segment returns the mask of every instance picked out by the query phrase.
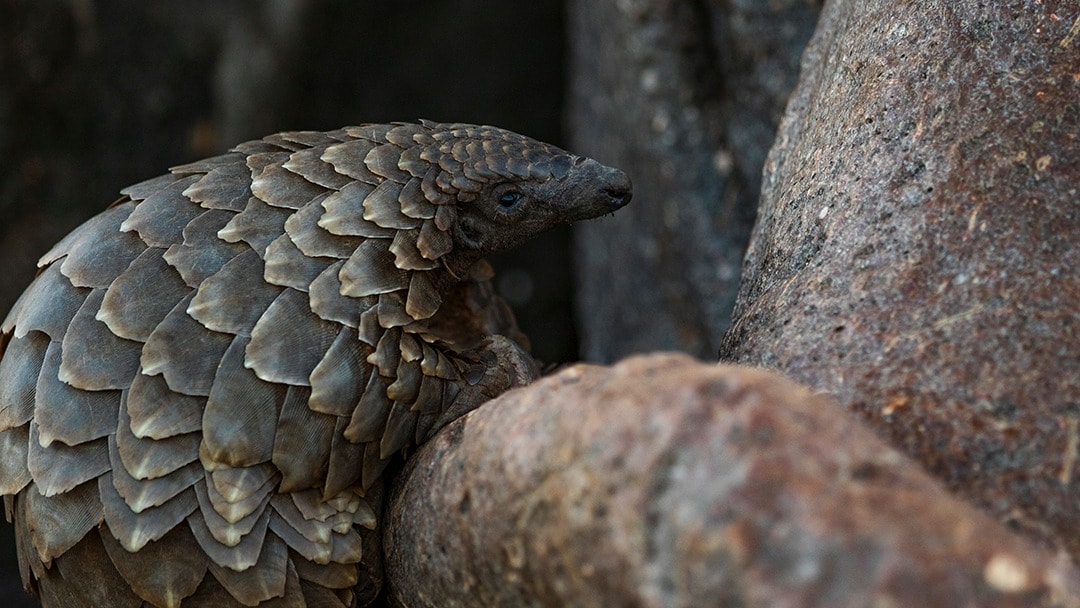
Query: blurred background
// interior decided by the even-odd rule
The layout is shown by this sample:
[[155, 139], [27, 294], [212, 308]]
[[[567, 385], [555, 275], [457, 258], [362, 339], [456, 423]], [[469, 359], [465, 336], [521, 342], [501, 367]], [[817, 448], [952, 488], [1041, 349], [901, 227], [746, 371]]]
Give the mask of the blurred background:
[[[400, 2], [305, 0], [0, 0], [0, 317], [33, 277], [36, 259], [64, 234], [108, 205], [122, 187], [163, 173], [169, 167], [219, 153], [239, 142], [286, 129], [332, 129], [351, 124], [422, 118], [492, 124], [550, 142], [628, 171], [635, 183], [634, 203], [617, 214], [549, 234], [493, 260], [496, 289], [510, 302], [539, 359], [550, 365], [584, 359], [605, 363], [644, 350], [680, 350], [714, 360], [737, 289], [742, 256], [755, 216], [761, 169], [820, 7], [820, 0], [405, 0]], [[0, 606], [34, 606], [19, 583], [10, 525], [0, 524]]]

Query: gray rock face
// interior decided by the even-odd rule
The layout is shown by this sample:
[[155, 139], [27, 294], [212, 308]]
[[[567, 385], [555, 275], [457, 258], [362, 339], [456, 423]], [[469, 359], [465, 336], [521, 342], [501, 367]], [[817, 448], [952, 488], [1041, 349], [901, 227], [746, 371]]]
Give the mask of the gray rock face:
[[767, 163], [759, 218], [747, 256], [734, 324], [725, 339], [721, 358], [782, 369], [796, 379], [829, 392], [963, 495], [1037, 537], [1080, 556], [1080, 472], [1077, 467], [1080, 414], [1080, 205], [1080, 149], [1076, 70], [1080, 57], [1076, 25], [1052, 3], [886, 3], [832, 2], [804, 58], [804, 72]]

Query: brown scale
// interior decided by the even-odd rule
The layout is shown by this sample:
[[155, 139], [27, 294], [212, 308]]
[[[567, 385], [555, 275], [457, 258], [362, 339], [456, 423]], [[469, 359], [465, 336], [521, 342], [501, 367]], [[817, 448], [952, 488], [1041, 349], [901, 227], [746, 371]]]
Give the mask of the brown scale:
[[0, 325], [0, 494], [15, 528], [23, 582], [49, 606], [347, 606], [367, 604], [378, 594], [382, 579], [377, 527], [384, 469], [395, 455], [424, 441], [445, 424], [507, 388], [531, 380], [535, 366], [506, 306], [493, 293], [484, 256], [527, 239], [549, 226], [608, 214], [629, 201], [630, 183], [621, 172], [499, 128], [426, 122], [351, 127], [331, 132], [286, 132], [243, 144], [226, 154], [176, 167], [169, 174], [126, 188], [121, 199], [68, 235], [40, 259], [40, 272]]

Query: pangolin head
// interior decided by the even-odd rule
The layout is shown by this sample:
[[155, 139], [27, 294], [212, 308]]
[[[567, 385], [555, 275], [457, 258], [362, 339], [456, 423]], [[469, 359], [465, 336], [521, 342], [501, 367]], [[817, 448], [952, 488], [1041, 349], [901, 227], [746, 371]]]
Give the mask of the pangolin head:
[[594, 218], [614, 211], [626, 205], [632, 197], [632, 186], [627, 174], [589, 158], [572, 154], [557, 147], [496, 127], [425, 122], [433, 143], [420, 157], [437, 163], [452, 176], [450, 185], [457, 204], [457, 222], [452, 231], [455, 251], [460, 254], [484, 255], [513, 247], [558, 224]]

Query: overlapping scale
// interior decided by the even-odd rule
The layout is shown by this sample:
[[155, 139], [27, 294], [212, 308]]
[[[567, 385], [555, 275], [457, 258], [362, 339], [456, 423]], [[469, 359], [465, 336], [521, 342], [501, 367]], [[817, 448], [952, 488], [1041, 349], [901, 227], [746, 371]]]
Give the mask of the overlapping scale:
[[245, 367], [245, 355], [250, 339], [242, 336], [237, 336], [225, 353], [218, 366], [203, 415], [203, 443], [212, 461], [234, 467], [246, 467], [269, 461], [272, 459], [276, 423], [286, 390], [283, 386], [259, 379], [253, 371]]
[[322, 319], [312, 312], [307, 300], [307, 294], [293, 289], [285, 289], [269, 307], [252, 330], [251, 341], [246, 350], [245, 365], [264, 381], [301, 386], [309, 386], [311, 373], [325, 355], [340, 331], [339, 325]]
[[[263, 463], [255, 466], [235, 467], [219, 464], [212, 465], [203, 460], [204, 466], [210, 473], [210, 479], [212, 483], [212, 489], [208, 489], [208, 494], [214, 503], [216, 491], [225, 502], [236, 504], [248, 500], [255, 496], [270, 492], [274, 489], [267, 484], [278, 481], [280, 476], [278, 471], [268, 463]], [[201, 450], [200, 455], [201, 460], [203, 455]]]
[[444, 205], [437, 208], [434, 220], [434, 224], [437, 229], [443, 232], [447, 232], [457, 221], [457, 212], [455, 208], [451, 206]]
[[41, 560], [47, 562], [61, 555], [76, 544], [92, 529], [104, 519], [95, 481], [87, 481], [69, 491], [47, 497], [43, 495], [35, 485], [31, 485], [24, 497], [27, 502], [28, 526], [31, 532], [31, 542]]
[[336, 191], [352, 181], [348, 177], [335, 171], [333, 165], [321, 159], [323, 152], [322, 148], [308, 148], [294, 152], [282, 166], [287, 170], [318, 186]]
[[0, 494], [4, 494], [6, 499], [19, 492], [31, 482], [32, 478], [28, 465], [30, 434], [30, 424], [20, 426], [0, 431], [0, 454], [4, 454], [0, 461]]
[[323, 496], [327, 498], [332, 497], [355, 484], [360, 478], [363, 463], [364, 447], [345, 437], [345, 429], [351, 423], [343, 418], [337, 418], [331, 446], [331, 453], [325, 483], [323, 489]]
[[218, 237], [218, 232], [226, 226], [236, 214], [230, 211], [218, 210], [209, 210], [192, 220], [184, 229], [182, 243], [174, 244], [165, 251], [164, 258], [181, 276], [184, 282], [190, 287], [198, 287], [201, 282], [218, 271], [226, 262], [247, 249], [247, 245], [242, 242], [230, 242]]
[[134, 478], [140, 480], [160, 478], [198, 460], [201, 435], [196, 432], [184, 433], [161, 439], [140, 438], [133, 433], [127, 405], [126, 390], [120, 407], [116, 432], [114, 437], [121, 466]]
[[121, 232], [121, 225], [135, 209], [134, 203], [127, 202], [112, 207], [80, 226], [42, 258], [41, 265], [65, 256], [59, 270], [77, 287], [106, 287], [127, 268], [131, 261], [145, 249], [146, 245], [135, 233]]
[[61, 264], [51, 264], [44, 268], [18, 300], [9, 313], [0, 329], [3, 333], [10, 333], [17, 339], [25, 337], [31, 331], [42, 331], [55, 341], [61, 341], [72, 319], [92, 289], [75, 287], [61, 272]]
[[131, 552], [113, 537], [111, 528], [100, 530], [100, 536], [106, 552], [116, 569], [134, 592], [143, 599], [155, 606], [178, 607], [184, 599], [192, 596], [204, 579], [207, 569], [207, 555], [200, 550], [187, 527], [178, 525], [154, 542], [148, 542], [136, 553]]
[[381, 144], [372, 148], [364, 158], [364, 164], [372, 173], [390, 182], [394, 182], [400, 185], [408, 181], [410, 175], [398, 167], [398, 162], [402, 151], [400, 147], [390, 144]]
[[397, 166], [401, 170], [409, 174], [414, 178], [422, 178], [431, 164], [420, 156], [424, 148], [418, 147], [410, 147], [403, 150], [398, 160]]
[[323, 358], [313, 370], [310, 376], [311, 393], [306, 405], [313, 411], [336, 416], [349, 416], [362, 394], [373, 367], [365, 360], [371, 352], [370, 348], [361, 342], [355, 329], [343, 326]]
[[202, 509], [193, 513], [186, 519], [190, 529], [202, 552], [209, 560], [218, 565], [236, 571], [243, 571], [257, 564], [267, 534], [270, 511], [263, 508], [252, 524], [250, 532], [241, 536], [239, 542], [234, 545], [227, 545], [220, 542], [215, 538], [203, 517], [206, 513]]
[[37, 383], [50, 341], [47, 335], [34, 331], [21, 338], [17, 337], [10, 341], [0, 360], [0, 432], [25, 425], [33, 417]]
[[363, 218], [383, 228], [398, 230], [406, 230], [419, 227], [421, 221], [403, 214], [398, 200], [401, 195], [402, 184], [387, 180], [376, 187], [363, 201]]
[[382, 227], [371, 221], [364, 218], [364, 202], [377, 187], [364, 182], [355, 181], [336, 192], [329, 194], [320, 204], [325, 211], [316, 224], [333, 235], [372, 238], [393, 238], [394, 232], [393, 228]]
[[143, 347], [141, 358], [142, 373], [146, 375], [163, 375], [170, 390], [192, 396], [208, 396], [218, 364], [232, 340], [232, 335], [208, 330], [186, 312], [194, 294], [189, 294], [172, 309], [150, 335]]
[[327, 589], [348, 589], [357, 583], [357, 571], [355, 565], [342, 563], [316, 564], [295, 553], [292, 560], [300, 577], [304, 581], [309, 581]]
[[48, 447], [58, 441], [68, 446], [75, 446], [106, 436], [115, 430], [121, 392], [116, 390], [101, 391], [79, 390], [60, 380], [62, 349], [60, 343], [51, 342], [45, 354], [35, 391], [35, 411], [34, 418], [39, 435], [40, 447]]
[[380, 446], [378, 442], [369, 442], [364, 445], [363, 464], [361, 472], [361, 486], [366, 490], [370, 488], [376, 483], [380, 481], [383, 473], [391, 460], [380, 458]]
[[77, 389], [88, 391], [103, 391], [127, 387], [138, 370], [142, 343], [117, 336], [106, 324], [96, 319], [106, 291], [100, 288], [92, 291], [72, 320], [62, 343], [62, 355], [56, 372], [60, 381]]
[[199, 431], [202, 424], [202, 414], [206, 400], [206, 396], [193, 396], [177, 392], [170, 389], [164, 377], [160, 375], [152, 376], [141, 373], [134, 378], [131, 386], [126, 392], [126, 413], [130, 419], [130, 427], [134, 437], [162, 440], [179, 435]]
[[277, 134], [281, 140], [292, 142], [307, 148], [323, 148], [350, 139], [342, 128], [341, 130], [325, 132], [308, 130], [296, 131], [288, 131]]
[[425, 199], [435, 205], [442, 206], [451, 204], [454, 200], [450, 194], [438, 187], [437, 183], [437, 178], [440, 173], [440, 169], [436, 166], [430, 166], [422, 178], [420, 187]]
[[411, 410], [409, 404], [403, 401], [395, 401], [387, 418], [386, 426], [382, 433], [378, 455], [379, 459], [386, 460], [410, 443], [414, 438], [417, 419], [417, 412]]
[[385, 427], [392, 403], [386, 396], [386, 390], [393, 380], [376, 373], [372, 373], [359, 402], [357, 403], [347, 426], [343, 431], [344, 438], [355, 444], [377, 441]]
[[439, 267], [440, 263], [432, 259], [426, 259], [417, 244], [420, 232], [417, 228], [411, 230], [401, 230], [394, 236], [389, 249], [394, 256], [394, 263], [396, 267], [408, 270], [431, 270]]
[[185, 309], [185, 313], [209, 330], [226, 334], [249, 336], [256, 323], [270, 305], [283, 291], [282, 287], [268, 283], [264, 280], [265, 268], [264, 260], [254, 251], [249, 249], [230, 260], [217, 272], [203, 281]]
[[195, 460], [174, 471], [152, 479], [136, 479], [124, 465], [119, 453], [115, 436], [109, 436], [110, 462], [114, 488], [131, 510], [135, 513], [141, 513], [150, 508], [159, 507], [203, 478], [202, 466]]
[[29, 428], [28, 452], [26, 458], [27, 466], [35, 483], [43, 495], [50, 496], [69, 491], [79, 485], [93, 479], [108, 471], [110, 465], [109, 461], [107, 440], [103, 437], [92, 441], [73, 446], [54, 441], [49, 447], [42, 447], [36, 422], [31, 421]]
[[271, 533], [266, 535], [257, 561], [250, 567], [239, 572], [230, 568], [218, 565], [212, 561], [208, 564], [210, 572], [232, 597], [245, 606], [255, 606], [264, 601], [283, 596], [286, 591], [286, 585], [288, 577], [288, 547], [277, 535]]
[[406, 290], [399, 290], [380, 294], [377, 308], [379, 323], [381, 326], [389, 328], [400, 327], [412, 324], [417, 319], [409, 314], [406, 309]]
[[[244, 520], [260, 514], [274, 489], [278, 480], [277, 475], [265, 475], [269, 470], [266, 466], [231, 470], [219, 469], [214, 472], [206, 471], [206, 483], [196, 485], [196, 489], [205, 491], [207, 500], [203, 501], [200, 493], [200, 503], [210, 522], [209, 513], [211, 510], [227, 523], [241, 525], [243, 534], [247, 534], [254, 523], [239, 524]], [[218, 484], [232, 482], [237, 485], [229, 486], [228, 498], [218, 490]], [[209, 509], [204, 503], [209, 502]]]
[[[243, 166], [245, 157], [243, 153], [231, 151], [224, 154], [198, 160], [181, 165], [174, 166], [170, 168], [170, 174], [176, 175], [176, 177], [193, 174], [206, 174], [218, 168], [238, 164]], [[121, 191], [126, 193], [127, 189]]]
[[254, 196], [271, 206], [292, 209], [298, 209], [317, 197], [325, 193], [326, 189], [309, 181], [278, 164], [272, 164], [264, 169], [259, 175], [252, 180], [251, 189]]
[[253, 495], [254, 500], [254, 508], [248, 509], [242, 517], [236, 517], [231, 520], [219, 513], [209, 498], [208, 489], [214, 486], [204, 481], [195, 484], [195, 488], [203, 524], [205, 528], [217, 543], [227, 548], [233, 548], [240, 544], [244, 537], [251, 533], [259, 521], [270, 499], [270, 493]]
[[343, 295], [341, 289], [340, 270], [346, 261], [342, 260], [329, 266], [317, 277], [310, 284], [308, 290], [309, 304], [312, 311], [324, 320], [336, 322], [349, 327], [355, 328], [359, 327], [362, 314], [376, 305], [378, 300], [376, 296], [363, 297], [354, 297]]
[[263, 278], [270, 284], [292, 288], [307, 293], [310, 283], [324, 271], [334, 260], [330, 258], [310, 257], [304, 254], [296, 245], [288, 234], [282, 234], [267, 247], [265, 254], [265, 269]]
[[98, 477], [98, 492], [100, 497], [105, 520], [113, 537], [129, 552], [138, 552], [149, 543], [160, 539], [172, 530], [190, 514], [198, 505], [193, 487], [188, 488], [172, 499], [159, 506], [146, 509], [138, 513], [134, 512], [117, 490], [113, 481], [114, 472], [109, 471]]
[[357, 139], [380, 143], [386, 141], [386, 135], [391, 131], [396, 128], [396, 124], [365, 123], [361, 125], [346, 127], [344, 130], [349, 136]]
[[[135, 201], [141, 201], [159, 192], [179, 180], [186, 176], [171, 171], [170, 173], [148, 179], [130, 186], [123, 188], [119, 193]], [[221, 157], [215, 157], [202, 162], [216, 166], [217, 162], [221, 160]], [[184, 170], [178, 173], [186, 173]], [[193, 171], [197, 173], [202, 171]]]
[[335, 171], [361, 182], [372, 184], [377, 184], [381, 179], [369, 170], [363, 161], [368, 154], [375, 146], [371, 140], [359, 139], [327, 147], [321, 156], [321, 160], [330, 164], [334, 167]]
[[327, 472], [333, 436], [337, 418], [314, 410], [309, 407], [309, 390], [304, 387], [289, 387], [277, 421], [272, 457], [272, 462], [283, 475], [279, 487], [279, 492], [293, 492], [321, 486]]
[[362, 243], [342, 267], [339, 276], [342, 285], [341, 292], [345, 296], [358, 297], [376, 295], [407, 288], [410, 278], [410, 271], [395, 266], [395, 257], [389, 248], [392, 241], [381, 239], [369, 239]]
[[106, 325], [111, 333], [120, 338], [145, 342], [149, 335], [176, 303], [191, 291], [179, 273], [168, 264], [164, 257], [165, 249], [150, 247], [143, 251], [122, 274], [117, 277], [107, 289], [94, 318]]
[[296, 212], [284, 224], [285, 231], [296, 246], [304, 255], [314, 257], [328, 257], [338, 259], [347, 259], [365, 237], [359, 236], [345, 236], [333, 234], [318, 224], [326, 211], [322, 204], [330, 195], [318, 198]]
[[214, 167], [185, 188], [181, 194], [205, 209], [215, 210], [242, 211], [252, 194], [250, 187], [250, 170], [243, 161], [243, 155], [233, 154], [222, 158], [228, 161], [219, 166]]
[[188, 199], [181, 193], [200, 179], [198, 176], [188, 176], [174, 182], [138, 203], [130, 214], [125, 219], [120, 226], [121, 232], [134, 232], [148, 245], [158, 247], [167, 247], [182, 240], [183, 229], [193, 219], [205, 210]]
[[271, 206], [257, 198], [253, 197], [248, 200], [247, 204], [242, 212], [233, 216], [227, 224], [217, 232], [218, 238], [230, 243], [245, 242], [261, 256], [269, 244], [282, 233], [284, 224], [291, 213], [289, 209]]
[[[68, 584], [62, 591], [67, 593], [69, 602], [79, 601], [89, 606], [108, 606], [112, 608], [141, 608], [144, 604], [143, 599], [136, 594], [115, 568], [109, 567], [111, 560], [102, 542], [98, 531], [93, 531], [53, 563], [60, 575], [49, 578], [82, 583], [93, 580], [93, 584], [81, 584], [76, 588], [74, 584]], [[58, 602], [52, 605], [64, 606], [69, 604]]]
[[438, 311], [442, 304], [442, 295], [429, 273], [417, 272], [412, 275], [405, 304], [405, 311], [410, 318], [417, 320], [429, 319]]

